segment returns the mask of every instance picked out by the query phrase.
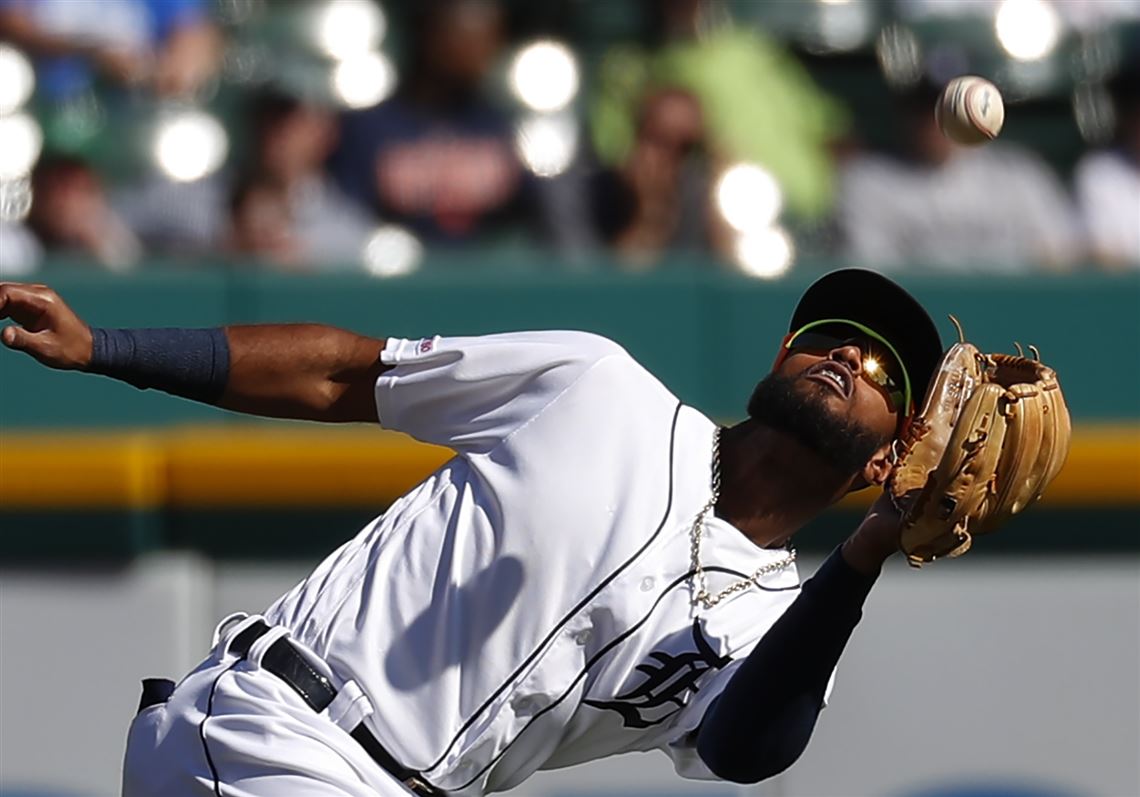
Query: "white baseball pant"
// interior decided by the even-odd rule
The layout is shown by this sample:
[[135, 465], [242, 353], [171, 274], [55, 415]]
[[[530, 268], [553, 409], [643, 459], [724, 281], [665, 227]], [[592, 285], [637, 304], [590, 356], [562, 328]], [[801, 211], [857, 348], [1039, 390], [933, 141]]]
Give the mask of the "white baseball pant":
[[[255, 642], [244, 660], [227, 651], [230, 640], [259, 617], [250, 617], [224, 631], [227, 621], [219, 625], [211, 655], [179, 683], [168, 701], [144, 709], [130, 725], [124, 764], [122, 797], [322, 797], [407, 797], [412, 793], [374, 761], [333, 717], [352, 727], [360, 721], [361, 702], [368, 703], [358, 692], [349, 706], [333, 704], [321, 714], [314, 712], [289, 685], [260, 667], [261, 658], [270, 645], [288, 632], [275, 627]], [[328, 677], [328, 665], [298, 645], [311, 664]]]

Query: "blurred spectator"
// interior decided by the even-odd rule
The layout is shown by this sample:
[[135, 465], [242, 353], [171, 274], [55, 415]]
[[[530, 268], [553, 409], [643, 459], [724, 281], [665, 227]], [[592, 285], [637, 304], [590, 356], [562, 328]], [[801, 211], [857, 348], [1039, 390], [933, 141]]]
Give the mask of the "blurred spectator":
[[969, 149], [956, 146], [942, 134], [935, 121], [933, 110], [939, 89], [926, 81], [899, 100], [901, 150], [897, 155], [879, 154], [857, 155], [843, 168], [837, 218], [846, 241], [846, 255], [858, 262], [885, 269], [921, 264], [940, 269], [1018, 271], [1038, 266], [1070, 265], [1079, 251], [1075, 212], [1057, 176], [1040, 159], [1013, 144], [994, 143]]
[[1111, 86], [1117, 118], [1117, 132], [1115, 146], [1111, 149], [1086, 154], [1078, 164], [1074, 178], [1077, 198], [1093, 257], [1108, 266], [1140, 266], [1140, 59], [1118, 75]]
[[[359, 263], [364, 243], [373, 226], [370, 217], [345, 196], [325, 172], [323, 166], [337, 139], [337, 120], [329, 109], [279, 92], [266, 92], [253, 101], [251, 115], [251, 163], [235, 187], [232, 175], [216, 174], [190, 183], [178, 183], [158, 175], [120, 192], [115, 204], [147, 245], [157, 251], [184, 254], [208, 252], [221, 248], [233, 249], [240, 238], [239, 251], [259, 254], [282, 265], [332, 267]], [[291, 243], [288, 257], [277, 244], [263, 250], [251, 243], [263, 237], [235, 236], [233, 210], [265, 206], [271, 193], [275, 204], [283, 202], [282, 215]]]
[[299, 269], [306, 260], [303, 244], [295, 232], [288, 195], [281, 185], [263, 178], [252, 178], [238, 184], [231, 199], [230, 212], [228, 249], [237, 254], [248, 255], [273, 265], [290, 269]]
[[251, 178], [240, 185], [231, 208], [232, 234], [239, 251], [259, 254], [282, 265], [334, 266], [359, 263], [366, 240], [374, 225], [363, 211], [347, 198], [322, 169], [337, 140], [337, 121], [328, 109], [283, 94], [266, 93], [255, 104], [254, 139], [257, 165]]
[[429, 243], [461, 243], [485, 236], [520, 218], [524, 174], [513, 148], [513, 133], [509, 118], [485, 98], [480, 88], [502, 49], [504, 21], [502, 7], [488, 0], [427, 0], [414, 6], [410, 58], [397, 94], [374, 108], [350, 114], [344, 120], [341, 145], [333, 161], [333, 172], [348, 194], [386, 219], [405, 226]]
[[840, 106], [816, 87], [804, 67], [782, 46], [754, 28], [733, 25], [730, 18], [716, 16], [725, 7], [709, 0], [655, 0], [656, 44], [652, 52], [630, 45], [617, 45], [603, 57], [591, 119], [594, 144], [602, 160], [614, 164], [627, 158], [635, 137], [637, 100], [646, 85], [670, 85], [691, 91], [703, 109], [711, 146], [719, 160], [756, 162], [772, 172], [783, 190], [786, 209], [803, 221], [821, 219], [831, 208], [834, 168], [828, 145], [846, 131], [846, 114]]
[[31, 180], [33, 197], [27, 223], [46, 252], [91, 258], [111, 270], [121, 271], [133, 266], [141, 256], [141, 247], [133, 234], [108, 204], [100, 178], [83, 160], [68, 156], [49, 156], [40, 160], [33, 171]]
[[140, 181], [119, 187], [113, 194], [113, 205], [148, 251], [155, 254], [191, 257], [211, 254], [221, 246], [226, 230], [227, 200], [230, 190], [228, 177], [220, 172], [189, 182], [179, 182], [159, 173], [152, 173]]
[[698, 101], [691, 93], [677, 89], [662, 89], [650, 93], [642, 103], [635, 139], [627, 157], [617, 168], [601, 172], [595, 180], [591, 191], [598, 227], [604, 240], [612, 245], [621, 258], [636, 266], [649, 265], [671, 249], [689, 250], [707, 249], [709, 245], [708, 220], [709, 180], [705, 162], [700, 156], [705, 143], [703, 115]]
[[88, 90], [97, 74], [123, 85], [144, 85], [163, 96], [191, 95], [218, 71], [221, 39], [209, 18], [209, 3], [205, 0], [0, 0], [0, 38], [10, 41], [37, 57], [39, 89], [51, 100], [63, 100]]

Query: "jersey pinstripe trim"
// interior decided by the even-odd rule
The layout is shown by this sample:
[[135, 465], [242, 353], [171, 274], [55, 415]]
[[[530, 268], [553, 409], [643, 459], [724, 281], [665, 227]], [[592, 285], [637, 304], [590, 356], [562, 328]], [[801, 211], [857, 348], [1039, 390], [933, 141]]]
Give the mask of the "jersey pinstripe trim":
[[679, 401], [675, 408], [671, 424], [668, 465], [669, 485], [665, 506], [659, 525], [653, 533], [635, 553], [606, 577], [559, 621], [548, 635], [463, 724], [435, 762], [423, 770], [425, 774], [439, 767], [461, 737], [471, 726], [550, 644], [568, 623], [607, 586], [638, 559], [658, 537], [665, 525], [671, 511], [674, 489], [674, 462], [677, 426], [682, 405]]
[[208, 747], [205, 731], [206, 720], [211, 719], [214, 696], [220, 679], [233, 670], [243, 659], [238, 659], [218, 675], [211, 687], [207, 705], [206, 713], [199, 725], [199, 735], [206, 760], [213, 778], [214, 794], [218, 797], [223, 797], [221, 790], [220, 778]]

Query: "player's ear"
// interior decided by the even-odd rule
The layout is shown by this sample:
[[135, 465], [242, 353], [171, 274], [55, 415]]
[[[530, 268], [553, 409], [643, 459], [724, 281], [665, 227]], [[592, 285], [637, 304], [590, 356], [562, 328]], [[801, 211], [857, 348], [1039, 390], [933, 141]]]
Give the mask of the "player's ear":
[[881, 486], [885, 484], [893, 468], [894, 460], [892, 453], [892, 443], [888, 442], [875, 451], [863, 468], [859, 477], [868, 485]]

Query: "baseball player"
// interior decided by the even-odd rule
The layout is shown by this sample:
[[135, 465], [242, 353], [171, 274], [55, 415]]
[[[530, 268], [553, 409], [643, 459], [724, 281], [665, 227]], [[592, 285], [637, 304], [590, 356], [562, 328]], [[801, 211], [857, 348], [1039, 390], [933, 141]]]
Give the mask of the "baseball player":
[[786, 769], [803, 752], [829, 692], [831, 676], [882, 564], [898, 547], [898, 516], [882, 498], [811, 579], [801, 585], [790, 540], [797, 529], [848, 492], [884, 482], [891, 469], [891, 444], [921, 397], [943, 349], [931, 318], [903, 288], [872, 272], [843, 269], [821, 278], [801, 297], [771, 371], [751, 394], [746, 421], [724, 429], [682, 402], [615, 343], [588, 333], [558, 331], [447, 338], [376, 339], [318, 325], [238, 326], [215, 329], [120, 330], [88, 328], [49, 287], [0, 284], [0, 318], [12, 318], [0, 340], [51, 367], [89, 371], [245, 413], [331, 422], [376, 422], [457, 453], [261, 614], [223, 620], [204, 661], [178, 683], [150, 679], [129, 732], [124, 769], [124, 795], [353, 795], [478, 795], [513, 788], [538, 769], [557, 768], [628, 751], [662, 750], [682, 777], [754, 783]]

